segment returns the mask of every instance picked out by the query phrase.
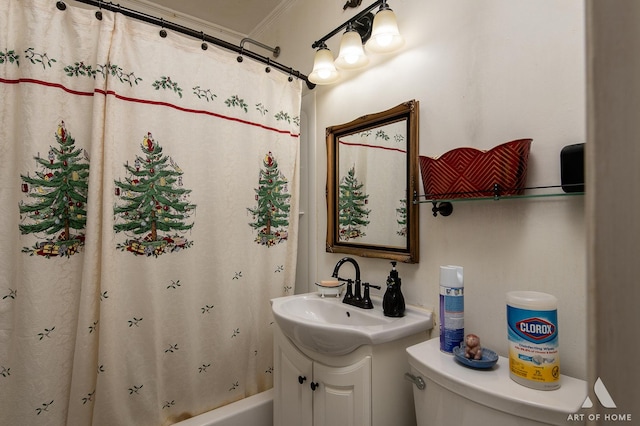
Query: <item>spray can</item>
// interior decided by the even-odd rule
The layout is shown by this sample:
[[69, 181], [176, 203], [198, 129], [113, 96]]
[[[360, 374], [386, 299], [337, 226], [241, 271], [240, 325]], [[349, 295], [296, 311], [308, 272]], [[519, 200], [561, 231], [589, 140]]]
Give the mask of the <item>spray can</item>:
[[448, 265], [440, 267], [440, 350], [446, 353], [452, 353], [454, 348], [460, 346], [464, 339], [464, 291], [463, 268], [459, 266]]
[[507, 293], [507, 314], [509, 349], [509, 366], [511, 379], [522, 385], [540, 390], [552, 390], [560, 387], [560, 373], [557, 316], [557, 298], [549, 294], [532, 291], [515, 291]]

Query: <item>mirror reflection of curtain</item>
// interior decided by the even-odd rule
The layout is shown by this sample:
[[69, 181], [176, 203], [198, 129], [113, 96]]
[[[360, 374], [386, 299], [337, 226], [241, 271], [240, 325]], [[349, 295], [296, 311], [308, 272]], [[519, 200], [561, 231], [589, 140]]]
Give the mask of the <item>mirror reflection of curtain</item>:
[[64, 13], [48, 0], [7, 0], [0, 3], [0, 149], [3, 165], [0, 169], [0, 236], [0, 424], [95, 425], [167, 425], [181, 414], [194, 415], [270, 388], [273, 368], [270, 299], [293, 292], [297, 235], [300, 84], [249, 60], [239, 64], [234, 55], [211, 46], [203, 52], [198, 41], [170, 33], [166, 40], [158, 37], [158, 28], [104, 11], [99, 22], [92, 11], [68, 6]]
[[[369, 222], [364, 228], [365, 235], [359, 238], [349, 240], [341, 237], [341, 241], [358, 243], [399, 247], [406, 247], [407, 243], [406, 229], [402, 224], [404, 206], [403, 202], [406, 198], [406, 177], [407, 169], [406, 146], [406, 119], [391, 124], [340, 137], [339, 142], [339, 164], [338, 171], [341, 179], [348, 175], [350, 169], [354, 169], [355, 178], [363, 185], [362, 190], [368, 195], [366, 209], [370, 211], [367, 217]], [[338, 196], [343, 197], [339, 190]]]

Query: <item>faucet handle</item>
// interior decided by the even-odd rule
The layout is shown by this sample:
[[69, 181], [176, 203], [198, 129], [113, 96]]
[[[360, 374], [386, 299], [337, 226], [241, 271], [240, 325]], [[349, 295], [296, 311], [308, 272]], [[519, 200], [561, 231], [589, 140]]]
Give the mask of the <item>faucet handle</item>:
[[381, 286], [375, 285], [368, 283], [362, 283], [363, 287], [364, 285], [366, 290], [367, 289], [370, 287], [380, 290], [381, 288]]
[[365, 282], [361, 284], [364, 286], [364, 294], [361, 304], [362, 302], [361, 308], [366, 309], [373, 309], [373, 304], [370, 298], [370, 287], [376, 288], [377, 289], [381, 289], [381, 286], [374, 285]]

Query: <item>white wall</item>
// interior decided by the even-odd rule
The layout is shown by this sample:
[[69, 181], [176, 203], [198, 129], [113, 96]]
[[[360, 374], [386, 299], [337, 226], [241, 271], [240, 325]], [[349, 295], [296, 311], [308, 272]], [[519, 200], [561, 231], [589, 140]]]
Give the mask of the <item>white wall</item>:
[[[340, 255], [325, 253], [326, 219], [325, 188], [326, 180], [325, 128], [373, 112], [383, 110], [410, 99], [420, 100], [420, 154], [434, 156], [462, 145], [488, 149], [500, 143], [523, 137], [533, 137], [528, 185], [560, 184], [559, 152], [563, 146], [586, 141], [585, 54], [585, 14], [583, 0], [393, 0], [388, 3], [398, 16], [400, 28], [407, 41], [401, 52], [386, 58], [374, 58], [366, 70], [353, 72], [336, 85], [318, 87], [305, 96], [306, 113], [313, 118], [309, 155], [314, 163], [309, 214], [313, 258], [309, 282], [329, 277]], [[466, 331], [478, 333], [486, 346], [506, 355], [505, 292], [518, 289], [530, 289], [552, 293], [558, 297], [562, 373], [586, 379], [586, 269], [584, 197], [570, 197], [529, 200], [457, 203], [451, 217], [432, 217], [429, 203], [420, 206], [420, 264], [398, 265], [407, 302], [437, 309], [439, 265], [457, 264], [465, 267], [466, 303]], [[271, 26], [261, 31], [260, 41], [283, 48], [279, 61], [309, 74], [314, 53], [310, 45], [359, 11], [342, 11], [343, 0], [322, 1], [298, 0], [291, 3]], [[364, 280], [383, 284], [390, 266], [386, 260], [358, 258]], [[332, 37], [329, 46], [336, 54], [340, 36]]]

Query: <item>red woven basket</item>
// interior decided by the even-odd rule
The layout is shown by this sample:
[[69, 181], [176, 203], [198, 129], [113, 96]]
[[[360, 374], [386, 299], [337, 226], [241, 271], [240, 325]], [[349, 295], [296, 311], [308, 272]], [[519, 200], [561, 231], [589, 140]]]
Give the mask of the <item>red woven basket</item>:
[[496, 184], [500, 195], [518, 195], [523, 193], [526, 180], [528, 160], [532, 139], [520, 139], [498, 145], [490, 150], [484, 151], [468, 147], [453, 149], [436, 158], [421, 156], [419, 158], [424, 189], [427, 199], [444, 199], [495, 196]]

